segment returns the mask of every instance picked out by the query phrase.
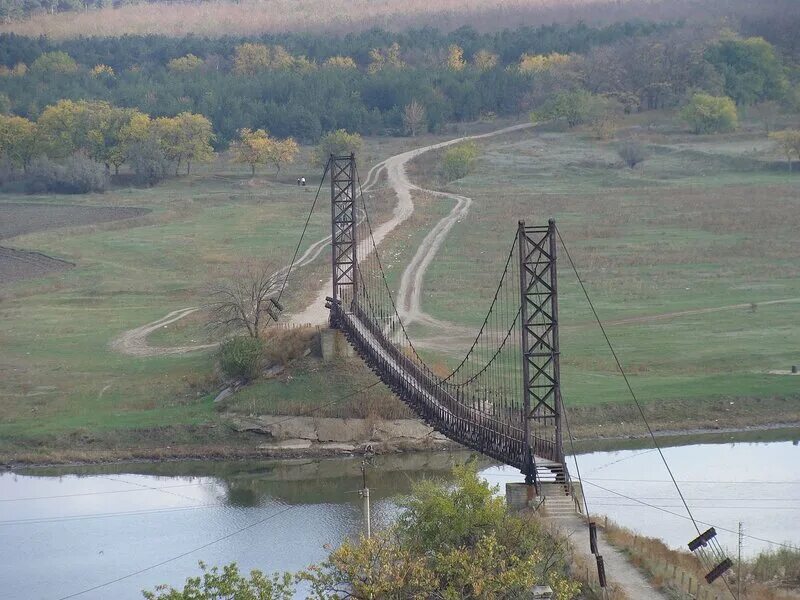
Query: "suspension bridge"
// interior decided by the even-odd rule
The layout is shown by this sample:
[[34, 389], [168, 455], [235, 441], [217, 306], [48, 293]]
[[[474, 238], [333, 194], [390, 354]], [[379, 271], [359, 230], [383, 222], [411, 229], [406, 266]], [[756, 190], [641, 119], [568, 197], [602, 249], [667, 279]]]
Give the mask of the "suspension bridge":
[[469, 350], [455, 369], [446, 374], [430, 367], [414, 346], [398, 310], [377, 249], [364, 194], [357, 193], [358, 179], [354, 156], [331, 156], [328, 166], [331, 190], [332, 254], [332, 292], [326, 300], [331, 327], [341, 330], [362, 358], [388, 387], [429, 425], [452, 440], [522, 471], [528, 484], [538, 485], [545, 482], [569, 483], [569, 476], [563, 446], [559, 359], [555, 222], [535, 226], [520, 222], [509, 239], [509, 250], [487, 314]]
[[[331, 327], [339, 330], [380, 379], [426, 423], [450, 439], [521, 471], [525, 478], [525, 496], [559, 497], [563, 511], [565, 496], [577, 495], [564, 456], [562, 422], [568, 427], [561, 394], [558, 299], [557, 248], [560, 237], [554, 219], [545, 224], [530, 224], [520, 221], [509, 235], [509, 248], [485, 317], [470, 347], [456, 367], [446, 373], [431, 367], [414, 345], [396, 303], [376, 243], [365, 195], [362, 191], [354, 156], [330, 156], [326, 171], [331, 185], [331, 248], [332, 290], [325, 302]], [[717, 542], [714, 527], [701, 533], [675, 481], [676, 488], [699, 535], [688, 544], [708, 570], [708, 584], [722, 577], [733, 565]], [[600, 586], [606, 586], [604, 560], [598, 549], [598, 531], [584, 503], [592, 554], [596, 560]], [[636, 404], [641, 409], [609, 339], [605, 338]], [[640, 598], [659, 597], [646, 582], [638, 592]], [[627, 565], [616, 553], [611, 559], [616, 571], [624, 571]], [[579, 277], [580, 284], [605, 337], [605, 330]], [[674, 482], [672, 474], [654, 437], [653, 442]]]

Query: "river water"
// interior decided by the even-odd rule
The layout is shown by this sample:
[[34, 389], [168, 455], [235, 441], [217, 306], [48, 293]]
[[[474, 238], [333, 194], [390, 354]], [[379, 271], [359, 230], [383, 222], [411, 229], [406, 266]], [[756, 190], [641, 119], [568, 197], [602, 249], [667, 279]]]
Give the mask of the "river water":
[[[220, 565], [236, 560], [244, 569], [257, 568], [267, 571], [297, 570], [326, 557], [326, 549], [359, 532], [361, 526], [360, 463], [358, 459], [263, 461], [224, 463], [190, 462], [37, 469], [0, 475], [0, 599], [59, 599], [119, 579], [75, 597], [89, 599], [133, 599], [160, 583], [181, 584], [187, 576], [196, 574], [198, 560]], [[766, 442], [700, 443], [664, 448], [665, 455], [697, 520], [717, 526], [722, 544], [735, 549], [738, 521], [745, 523], [745, 555], [772, 547], [766, 540], [800, 545], [800, 449], [794, 432]], [[679, 548], [696, 534], [657, 452], [647, 448], [584, 452], [577, 456], [590, 510]], [[376, 457], [368, 475], [375, 526], [388, 524], [398, 511], [396, 500], [422, 477], [447, 477], [451, 466], [471, 457], [467, 452]], [[521, 479], [513, 470], [482, 461], [479, 465], [485, 478], [498, 486]]]

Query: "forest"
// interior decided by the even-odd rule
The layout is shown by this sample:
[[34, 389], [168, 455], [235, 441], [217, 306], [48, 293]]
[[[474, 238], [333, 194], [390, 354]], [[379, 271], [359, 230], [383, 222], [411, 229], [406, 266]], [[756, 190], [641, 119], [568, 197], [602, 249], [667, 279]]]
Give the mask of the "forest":
[[[77, 152], [109, 168], [134, 163], [146, 153], [143, 181], [155, 181], [153, 169], [163, 174], [183, 163], [189, 168], [192, 155], [199, 161], [227, 147], [244, 131], [261, 131], [277, 139], [295, 139], [302, 143], [315, 143], [326, 133], [339, 130], [367, 135], [408, 135], [442, 131], [447, 124], [531, 113], [538, 118], [564, 120], [569, 127], [590, 122], [601, 137], [604, 125], [617, 113], [677, 108], [694, 133], [729, 131], [737, 126], [737, 109], [758, 104], [770, 111], [797, 111], [800, 106], [800, 73], [795, 47], [722, 27], [681, 22], [627, 22], [606, 26], [556, 25], [481, 33], [467, 26], [448, 33], [429, 28], [397, 33], [378, 29], [341, 36], [292, 33], [243, 37], [156, 36], [90, 37], [59, 41], [0, 33], [0, 138], [0, 151], [6, 163], [5, 171], [28, 168], [36, 157], [63, 162]], [[165, 132], [182, 119], [193, 126], [201, 142], [177, 142]], [[129, 133], [151, 122], [158, 134]], [[139, 141], [127, 144], [128, 156], [120, 150], [124, 136]], [[194, 149], [175, 152], [181, 143]]]

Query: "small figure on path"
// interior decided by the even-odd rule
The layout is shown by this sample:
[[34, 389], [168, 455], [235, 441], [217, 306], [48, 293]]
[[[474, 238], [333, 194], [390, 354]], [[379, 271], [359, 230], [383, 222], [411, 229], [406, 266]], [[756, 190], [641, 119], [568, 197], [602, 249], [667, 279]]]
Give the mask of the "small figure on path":
[[306, 186], [306, 181], [305, 177], [301, 177], [300, 180], [302, 186]]

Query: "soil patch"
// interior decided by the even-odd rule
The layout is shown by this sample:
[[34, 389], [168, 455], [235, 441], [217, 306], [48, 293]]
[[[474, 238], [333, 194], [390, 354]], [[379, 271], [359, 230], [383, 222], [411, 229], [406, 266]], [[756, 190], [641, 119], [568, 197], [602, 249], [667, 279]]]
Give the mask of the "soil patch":
[[[137, 217], [149, 213], [149, 209], [129, 207], [103, 207], [40, 203], [0, 203], [0, 240], [45, 230], [101, 223]], [[48, 256], [39, 252], [0, 246], [0, 285], [24, 279], [35, 278], [74, 267], [73, 263]]]
[[141, 216], [150, 212], [149, 209], [130, 207], [85, 206], [43, 203], [0, 203], [0, 240], [45, 230], [107, 222]]
[[55, 272], [66, 270], [73, 267], [74, 263], [53, 258], [38, 252], [32, 252], [0, 246], [0, 285], [24, 279], [40, 277]]

